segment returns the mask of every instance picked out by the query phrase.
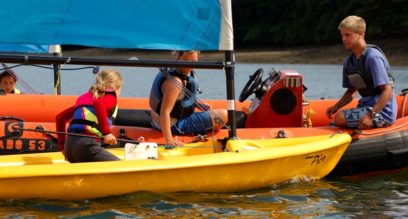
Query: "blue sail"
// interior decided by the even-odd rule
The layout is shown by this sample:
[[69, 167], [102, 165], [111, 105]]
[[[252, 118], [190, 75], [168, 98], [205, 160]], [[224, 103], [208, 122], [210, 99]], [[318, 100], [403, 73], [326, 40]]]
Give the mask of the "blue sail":
[[233, 50], [233, 41], [231, 7], [231, 0], [118, 0], [114, 1], [109, 0], [3, 0], [1, 5], [0, 22], [2, 29], [0, 36], [0, 44], [34, 44], [41, 45], [62, 44], [79, 45], [109, 48], [128, 48], [151, 49], [180, 50]]
[[48, 46], [46, 45], [41, 45], [23, 44], [0, 44], [0, 52], [4, 52], [5, 53], [9, 52], [16, 53], [48, 53]]

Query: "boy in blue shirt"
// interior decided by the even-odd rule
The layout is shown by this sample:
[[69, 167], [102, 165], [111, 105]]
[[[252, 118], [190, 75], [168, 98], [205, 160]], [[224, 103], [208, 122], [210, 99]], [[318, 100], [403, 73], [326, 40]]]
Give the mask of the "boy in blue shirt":
[[[384, 54], [378, 46], [366, 44], [364, 37], [366, 28], [366, 24], [364, 20], [357, 16], [348, 16], [340, 23], [339, 28], [345, 48], [354, 52], [344, 61], [343, 68], [343, 87], [347, 89], [340, 100], [334, 105], [330, 107], [326, 110], [326, 114], [330, 119], [335, 114], [334, 121], [336, 126], [352, 128], [365, 129], [384, 127], [388, 126], [394, 123], [396, 119], [397, 107], [393, 86], [393, 79], [390, 70], [390, 66]], [[338, 110], [352, 101], [357, 91], [362, 97], [358, 103], [357, 108], [339, 111]]]

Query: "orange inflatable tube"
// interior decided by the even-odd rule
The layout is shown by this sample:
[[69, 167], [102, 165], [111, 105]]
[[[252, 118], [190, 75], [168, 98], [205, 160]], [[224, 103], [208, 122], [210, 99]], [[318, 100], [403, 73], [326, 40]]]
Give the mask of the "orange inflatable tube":
[[[77, 96], [67, 96], [63, 95], [59, 96], [55, 95], [27, 94], [25, 95], [8, 95], [0, 96], [0, 101], [1, 105], [0, 110], [0, 117], [9, 116], [20, 118], [26, 122], [55, 122], [55, 115], [69, 107], [73, 106], [76, 100]], [[328, 126], [331, 121], [325, 114], [326, 109], [334, 104], [337, 100], [330, 99], [328, 100], [312, 100], [306, 101], [307, 105], [303, 107], [303, 114], [305, 115], [311, 108], [315, 113], [311, 118], [313, 126]], [[118, 103], [120, 109], [149, 109], [148, 98], [119, 98]], [[403, 103], [408, 101], [404, 96], [397, 96], [398, 112], [398, 119], [408, 114], [408, 107]], [[213, 108], [227, 108], [227, 103], [223, 100], [203, 100], [212, 105]], [[241, 111], [245, 108], [249, 107], [250, 103], [248, 100], [243, 103], [236, 101], [236, 110]], [[351, 108], [357, 106], [357, 100], [355, 100], [344, 108]]]
[[0, 121], [0, 155], [9, 154], [25, 153], [44, 152], [57, 151], [58, 149], [57, 141], [56, 136], [51, 135], [51, 134], [35, 132], [28, 132], [21, 129], [53, 130], [55, 130], [55, 123], [41, 123], [25, 122], [17, 120], [11, 119], [3, 119], [3, 121]]
[[[5, 116], [13, 116], [22, 119], [27, 122], [55, 122], [56, 115], [69, 107], [74, 106], [77, 96], [57, 95], [31, 94], [23, 94], [21, 95], [6, 95], [0, 96], [0, 101], [1, 105], [0, 110], [0, 117]], [[146, 98], [121, 98], [118, 99], [118, 104], [120, 109], [150, 109], [149, 104], [149, 100]], [[211, 105], [214, 109], [219, 108], [227, 108], [227, 105], [226, 101], [220, 100], [205, 100], [203, 101]], [[237, 110], [241, 110], [243, 106], [248, 106], [250, 102], [241, 103], [236, 101]]]

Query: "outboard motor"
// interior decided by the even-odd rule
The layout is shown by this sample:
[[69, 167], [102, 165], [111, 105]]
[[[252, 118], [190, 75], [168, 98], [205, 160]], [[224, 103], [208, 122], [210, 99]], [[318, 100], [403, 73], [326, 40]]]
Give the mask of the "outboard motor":
[[256, 73], [250, 77], [250, 81], [248, 82], [240, 96], [240, 100], [246, 96], [247, 98], [251, 93], [255, 93], [255, 97], [253, 99], [249, 110], [249, 114], [245, 126], [247, 128], [270, 127], [303, 127], [303, 90], [302, 75], [292, 70], [285, 70], [279, 72], [275, 70], [271, 71], [268, 78], [264, 82], [260, 82], [259, 78], [262, 78], [263, 69], [259, 69]]

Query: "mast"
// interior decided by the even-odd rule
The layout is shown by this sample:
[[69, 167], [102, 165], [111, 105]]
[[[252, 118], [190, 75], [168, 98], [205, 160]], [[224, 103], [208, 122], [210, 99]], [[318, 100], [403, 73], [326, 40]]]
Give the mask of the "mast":
[[225, 63], [226, 85], [227, 91], [228, 115], [228, 119], [230, 127], [229, 134], [229, 139], [233, 139], [237, 137], [236, 128], [235, 106], [235, 88], [234, 83], [235, 85], [234, 79], [235, 61], [234, 52], [235, 51], [231, 50], [229, 51], [225, 51]]
[[[55, 64], [54, 62], [53, 66], [54, 70], [54, 93], [58, 95], [61, 95], [61, 81], [60, 68], [60, 64]], [[61, 57], [62, 55], [61, 45], [50, 45], [49, 48], [49, 53], [53, 55], [55, 57]]]

